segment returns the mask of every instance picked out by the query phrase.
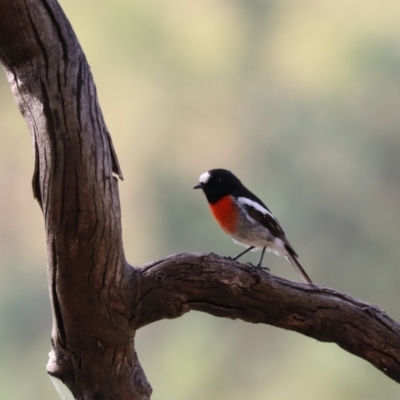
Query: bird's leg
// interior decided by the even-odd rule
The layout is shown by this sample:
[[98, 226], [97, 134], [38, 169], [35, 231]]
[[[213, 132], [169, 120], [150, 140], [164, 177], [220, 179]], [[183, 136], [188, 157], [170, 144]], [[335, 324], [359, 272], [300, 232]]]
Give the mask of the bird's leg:
[[250, 251], [254, 249], [254, 246], [251, 246], [245, 250], [235, 257], [234, 256], [233, 260], [237, 260], [238, 259], [245, 254]]
[[[268, 272], [270, 271], [269, 268], [261, 266], [265, 251], [266, 251], [266, 247], [265, 246], [262, 250], [262, 252], [261, 257], [259, 262], [256, 266], [252, 266], [256, 269], [260, 269], [264, 270]], [[235, 257], [233, 260], [237, 260], [238, 259], [245, 254], [255, 248], [254, 246], [251, 246], [245, 250]]]
[[269, 268], [265, 267], [262, 267], [262, 263], [266, 248], [267, 247], [263, 247], [260, 260], [256, 267], [258, 269], [262, 269], [267, 271], [268, 272], [269, 272]]

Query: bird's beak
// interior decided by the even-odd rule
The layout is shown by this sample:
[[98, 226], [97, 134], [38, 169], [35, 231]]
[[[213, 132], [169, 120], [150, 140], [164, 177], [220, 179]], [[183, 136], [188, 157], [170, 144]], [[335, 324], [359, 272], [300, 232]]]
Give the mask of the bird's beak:
[[192, 188], [194, 189], [202, 189], [203, 188], [203, 184], [201, 183], [197, 184], [197, 185]]

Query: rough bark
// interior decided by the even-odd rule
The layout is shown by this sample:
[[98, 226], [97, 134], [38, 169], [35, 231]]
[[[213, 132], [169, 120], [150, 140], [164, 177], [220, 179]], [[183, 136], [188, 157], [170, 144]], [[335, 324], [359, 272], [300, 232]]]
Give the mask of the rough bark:
[[296, 331], [321, 341], [335, 342], [344, 349], [367, 360], [395, 381], [400, 382], [400, 326], [377, 308], [327, 288], [290, 282], [217, 255], [180, 254], [137, 268], [128, 265], [123, 254], [117, 176], [123, 178], [97, 100], [96, 91], [88, 64], [68, 21], [55, 0], [0, 0], [0, 56], [16, 100], [31, 132], [35, 151], [34, 194], [43, 210], [47, 242], [49, 291], [53, 310], [52, 348], [47, 370], [66, 384], [77, 399], [149, 399], [151, 388], [141, 368], [134, 349], [135, 331], [145, 325], [164, 318], [176, 318], [191, 310], [203, 311], [219, 317], [239, 318], [249, 322], [268, 324]]

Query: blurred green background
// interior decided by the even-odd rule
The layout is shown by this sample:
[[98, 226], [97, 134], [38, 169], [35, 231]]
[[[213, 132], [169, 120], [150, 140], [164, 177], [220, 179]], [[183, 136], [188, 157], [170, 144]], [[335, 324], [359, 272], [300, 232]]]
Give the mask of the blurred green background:
[[[103, 111], [126, 179], [120, 184], [125, 248], [128, 260], [135, 266], [180, 251], [214, 252], [223, 255], [236, 255], [240, 250], [213, 222], [203, 195], [191, 189], [202, 172], [219, 166], [231, 169], [258, 194], [278, 217], [309, 275], [316, 282], [378, 305], [399, 321], [400, 256], [400, 3], [391, 1], [353, 0], [341, 1], [183, 0], [65, 1], [61, 2], [81, 42], [94, 74]], [[364, 400], [400, 398], [400, 387], [367, 363], [330, 344], [324, 344], [288, 331], [218, 318], [192, 312], [179, 319], [156, 323], [139, 331], [136, 340], [137, 352], [153, 389], [153, 400], [253, 399]], [[33, 168], [33, 156], [28, 131], [11, 95], [5, 76], [0, 74], [0, 370], [0, 398], [10, 400], [52, 400], [58, 397], [45, 371], [50, 342], [51, 319], [47, 290], [43, 222], [39, 207], [33, 199], [30, 184]], [[299, 277], [286, 260], [268, 254], [264, 262], [274, 274], [299, 281]], [[242, 261], [256, 261], [260, 253], [254, 253]]]

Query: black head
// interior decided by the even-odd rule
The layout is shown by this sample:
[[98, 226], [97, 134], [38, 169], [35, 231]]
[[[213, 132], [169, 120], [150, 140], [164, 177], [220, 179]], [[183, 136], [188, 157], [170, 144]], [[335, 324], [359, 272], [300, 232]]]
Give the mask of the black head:
[[223, 197], [227, 195], [232, 195], [240, 189], [244, 187], [241, 182], [232, 172], [224, 169], [212, 169], [202, 174], [199, 179], [199, 184], [194, 187], [194, 189], [202, 189], [206, 196], [209, 203], [215, 203]]

